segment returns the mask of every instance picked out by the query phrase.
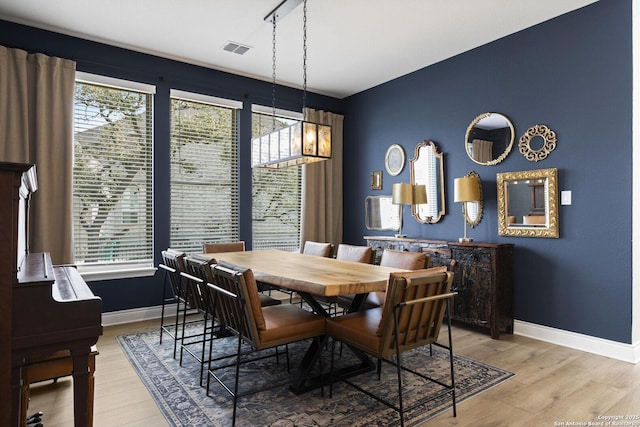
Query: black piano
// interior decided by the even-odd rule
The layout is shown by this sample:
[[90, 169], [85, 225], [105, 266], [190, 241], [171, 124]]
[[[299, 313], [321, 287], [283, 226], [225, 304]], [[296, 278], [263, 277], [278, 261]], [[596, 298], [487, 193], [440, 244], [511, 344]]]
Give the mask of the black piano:
[[74, 410], [75, 426], [90, 426], [92, 422], [92, 399], [93, 391], [89, 360], [91, 349], [102, 333], [101, 313], [102, 309], [101, 298], [95, 297], [74, 266], [54, 266], [48, 253], [33, 253], [29, 252], [28, 235], [29, 200], [32, 192], [38, 188], [34, 165], [0, 162], [0, 269], [0, 330], [1, 356], [0, 382], [2, 389], [0, 396], [0, 425], [19, 426], [24, 424], [23, 416], [26, 403], [22, 401], [22, 367], [29, 359], [43, 357], [64, 350], [69, 351], [73, 364]]

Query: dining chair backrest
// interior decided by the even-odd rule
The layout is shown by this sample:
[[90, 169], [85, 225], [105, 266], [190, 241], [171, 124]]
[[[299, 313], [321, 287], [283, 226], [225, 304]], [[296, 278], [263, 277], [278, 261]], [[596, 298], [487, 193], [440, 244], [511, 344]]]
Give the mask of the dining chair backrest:
[[312, 241], [306, 241], [303, 248], [303, 254], [313, 255], [317, 256], [326, 257], [331, 257], [333, 248], [333, 245], [330, 243], [324, 243]]
[[259, 347], [259, 338], [258, 329], [267, 329], [263, 314], [255, 281], [252, 270], [248, 269], [241, 271], [230, 269], [217, 264], [213, 269], [214, 283], [207, 285], [216, 292], [217, 313], [220, 322], [227, 328], [232, 330], [246, 341], [255, 347]]
[[204, 243], [203, 248], [203, 253], [213, 253], [234, 252], [245, 251], [245, 241], [237, 241], [235, 242], [213, 243]]
[[380, 264], [382, 266], [392, 267], [410, 270], [416, 270], [429, 268], [430, 264], [430, 257], [426, 254], [422, 252], [416, 252], [398, 251], [385, 249], [381, 257]]
[[397, 333], [400, 352], [434, 343], [437, 341], [447, 305], [452, 296], [451, 289], [453, 278], [453, 272], [434, 273], [427, 270], [409, 272], [391, 273], [386, 297], [376, 335], [381, 337], [379, 355], [385, 357], [396, 353], [395, 334], [395, 321], [397, 320]]
[[185, 269], [187, 274], [198, 279], [197, 285], [202, 301], [203, 308], [212, 315], [215, 315], [215, 299], [206, 284], [213, 282], [214, 278], [212, 270], [212, 265], [214, 265], [214, 260], [211, 258], [198, 255], [192, 255], [185, 258]]
[[336, 259], [363, 263], [371, 263], [373, 258], [373, 252], [371, 247], [367, 246], [362, 246], [343, 244], [339, 244], [337, 250], [336, 255]]
[[163, 263], [159, 266], [166, 271], [167, 276], [173, 292], [176, 298], [185, 298], [185, 291], [180, 273], [185, 271], [185, 265], [184, 260], [187, 255], [183, 252], [169, 248], [161, 252]]

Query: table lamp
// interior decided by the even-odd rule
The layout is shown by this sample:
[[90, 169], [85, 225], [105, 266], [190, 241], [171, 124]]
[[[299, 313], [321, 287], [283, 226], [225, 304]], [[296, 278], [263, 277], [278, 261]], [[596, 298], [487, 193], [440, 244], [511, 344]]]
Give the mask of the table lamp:
[[398, 205], [402, 205], [399, 234], [394, 235], [397, 238], [403, 238], [407, 236], [402, 234], [402, 230], [404, 210], [404, 205], [410, 205], [427, 203], [426, 189], [426, 185], [413, 185], [406, 183], [394, 183], [392, 187], [392, 203]]
[[476, 202], [480, 200], [480, 191], [477, 179], [471, 175], [454, 179], [454, 202], [458, 202], [462, 203], [462, 207], [464, 223], [464, 237], [457, 239], [461, 242], [472, 242], [473, 239], [467, 237], [467, 202]]

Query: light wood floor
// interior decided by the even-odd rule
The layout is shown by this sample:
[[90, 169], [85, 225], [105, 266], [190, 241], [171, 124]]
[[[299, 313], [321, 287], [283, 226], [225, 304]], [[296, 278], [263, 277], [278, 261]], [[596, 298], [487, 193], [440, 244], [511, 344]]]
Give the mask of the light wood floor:
[[[518, 336], [503, 335], [500, 340], [493, 340], [484, 334], [457, 327], [454, 331], [454, 352], [516, 373], [515, 377], [498, 386], [459, 404], [456, 419], [449, 410], [424, 425], [431, 426], [557, 426], [569, 422], [599, 422], [599, 416], [628, 415], [640, 415], [640, 364], [635, 365]], [[163, 426], [167, 424], [150, 395], [127, 360], [115, 338], [117, 335], [158, 328], [159, 320], [110, 327], [106, 327], [98, 342], [99, 354], [96, 360], [96, 380], [94, 418], [96, 427], [129, 426]], [[32, 386], [29, 412], [44, 411], [44, 427], [73, 426], [72, 391], [71, 379], [60, 379], [57, 384], [45, 382]], [[634, 425], [640, 426], [640, 419], [636, 419]]]

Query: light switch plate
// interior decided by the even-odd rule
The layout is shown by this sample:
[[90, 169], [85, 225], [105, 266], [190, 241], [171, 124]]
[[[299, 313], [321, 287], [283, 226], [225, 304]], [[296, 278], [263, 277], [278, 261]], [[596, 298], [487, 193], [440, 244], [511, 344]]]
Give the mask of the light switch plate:
[[561, 205], [571, 205], [572, 201], [572, 196], [571, 191], [561, 191]]

